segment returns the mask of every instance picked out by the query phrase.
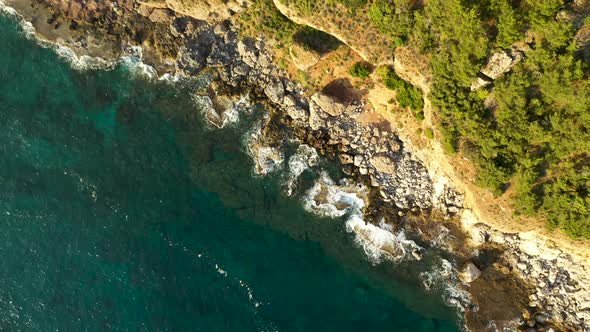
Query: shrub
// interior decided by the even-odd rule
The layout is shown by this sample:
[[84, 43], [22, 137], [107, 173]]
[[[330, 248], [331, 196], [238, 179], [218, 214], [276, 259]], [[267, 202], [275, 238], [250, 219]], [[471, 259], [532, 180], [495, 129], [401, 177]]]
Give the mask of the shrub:
[[422, 112], [421, 114], [424, 105], [421, 91], [417, 88], [408, 83], [395, 74], [395, 72], [389, 67], [385, 66], [378, 68], [377, 72], [383, 80], [385, 86], [389, 89], [396, 91], [396, 99], [401, 107], [408, 107], [417, 112], [416, 117], [422, 121], [424, 116]]
[[349, 69], [348, 73], [354, 77], [363, 78], [367, 78], [373, 71], [372, 67], [370, 64], [363, 62], [357, 62]]

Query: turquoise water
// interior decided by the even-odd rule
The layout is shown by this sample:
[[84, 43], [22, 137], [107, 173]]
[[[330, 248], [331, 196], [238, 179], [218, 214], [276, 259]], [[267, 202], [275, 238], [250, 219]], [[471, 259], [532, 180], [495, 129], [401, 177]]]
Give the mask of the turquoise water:
[[341, 220], [320, 219], [304, 212], [298, 199], [281, 195], [280, 174], [265, 178], [251, 176], [252, 165], [240, 142], [251, 120], [245, 119], [238, 127], [220, 130], [207, 130], [189, 96], [195, 84], [176, 86], [134, 78], [124, 66], [106, 71], [74, 71], [50, 50], [38, 47], [20, 33], [17, 22], [0, 16], [0, 245], [0, 331], [453, 331], [457, 330], [455, 311], [444, 304], [439, 293], [427, 293], [418, 286], [417, 273], [427, 267], [414, 264], [370, 264], [350, 234], [345, 233]]

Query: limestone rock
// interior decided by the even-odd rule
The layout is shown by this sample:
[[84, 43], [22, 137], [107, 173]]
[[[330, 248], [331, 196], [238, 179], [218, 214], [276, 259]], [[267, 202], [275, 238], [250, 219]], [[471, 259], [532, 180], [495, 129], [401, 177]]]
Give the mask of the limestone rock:
[[155, 23], [168, 22], [174, 17], [172, 13], [169, 10], [156, 8], [151, 13], [148, 17], [150, 21]]
[[293, 63], [299, 70], [306, 71], [318, 63], [320, 59], [320, 55], [316, 52], [307, 49], [297, 44], [293, 44], [289, 49], [290, 56]]
[[513, 65], [514, 59], [505, 52], [498, 52], [500, 53], [495, 53], [490, 57], [486, 66], [481, 72], [488, 77], [492, 79], [495, 79], [504, 73], [510, 70], [511, 66]]
[[315, 104], [311, 104], [313, 105], [310, 105], [309, 124], [312, 130], [317, 130], [324, 126], [325, 124], [324, 120], [320, 117], [321, 108], [320, 110]]
[[472, 92], [479, 89], [492, 83], [492, 82], [489, 78], [483, 77], [478, 76], [474, 82], [472, 84], [470, 88]]
[[273, 103], [278, 104], [283, 101], [283, 99], [285, 95], [285, 90], [283, 84], [280, 80], [271, 80], [273, 81], [269, 82], [264, 91], [266, 95]]
[[471, 85], [471, 90], [473, 91], [492, 83], [495, 79], [511, 70], [514, 65], [521, 60], [523, 56], [520, 51], [507, 50], [507, 51], [498, 52], [491, 55], [485, 67], [483, 68], [478, 76]]
[[385, 155], [376, 155], [371, 158], [370, 161], [371, 164], [378, 172], [390, 174], [395, 174], [396, 170], [396, 166], [394, 161], [389, 156]]
[[464, 282], [466, 283], [470, 283], [472, 282], [481, 276], [481, 272], [472, 262], [468, 262], [463, 268], [459, 274], [459, 278]]
[[232, 0], [144, 0], [139, 3], [149, 6], [160, 8], [167, 8], [183, 15], [189, 16], [200, 20], [215, 21], [220, 21], [228, 18], [236, 12], [242, 11], [247, 5], [248, 1]]
[[364, 156], [360, 154], [354, 156], [354, 165], [358, 167], [361, 166], [361, 165], [364, 160]]
[[333, 99], [329, 96], [325, 94], [321, 93], [317, 93], [312, 96], [312, 101], [316, 103], [322, 111], [332, 116], [340, 116], [345, 111], [346, 107], [342, 104]]
[[342, 164], [346, 165], [348, 164], [352, 164], [353, 162], [353, 157], [347, 154], [341, 154], [340, 153], [339, 158]]

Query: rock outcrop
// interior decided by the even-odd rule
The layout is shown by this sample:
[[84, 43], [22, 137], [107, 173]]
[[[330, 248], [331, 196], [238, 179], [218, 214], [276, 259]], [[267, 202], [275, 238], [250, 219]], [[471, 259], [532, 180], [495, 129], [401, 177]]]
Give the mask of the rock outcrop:
[[465, 283], [470, 283], [472, 282], [481, 276], [481, 272], [477, 266], [471, 262], [468, 262], [463, 268], [459, 274], [459, 278]]
[[316, 65], [320, 60], [320, 55], [316, 52], [312, 50], [307, 49], [299, 44], [294, 44], [289, 47], [289, 52], [291, 59], [293, 63], [299, 70], [306, 71], [310, 68]]
[[245, 9], [250, 1], [248, 0], [144, 0], [139, 2], [139, 3], [148, 7], [159, 8], [166, 8], [178, 13], [201, 20], [212, 21], [220, 21], [230, 18], [232, 15]]
[[523, 53], [516, 50], [506, 50], [506, 51], [495, 53], [491, 55], [485, 67], [480, 72], [476, 80], [472, 83], [471, 88], [472, 91], [477, 90], [492, 83], [492, 82], [503, 74], [506, 73], [523, 58]]

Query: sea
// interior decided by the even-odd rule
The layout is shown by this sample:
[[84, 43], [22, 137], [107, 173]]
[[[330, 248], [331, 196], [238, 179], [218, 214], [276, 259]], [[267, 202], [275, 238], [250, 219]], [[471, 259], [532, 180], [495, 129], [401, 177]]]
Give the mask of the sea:
[[[266, 115], [262, 107], [253, 107], [224, 128], [215, 128], [208, 124], [194, 96], [208, 81], [203, 79], [177, 80], [154, 77], [141, 63], [127, 59], [104, 68], [83, 68], [54, 47], [38, 43], [15, 15], [4, 9], [0, 17], [0, 331], [442, 331], [461, 331], [461, 312], [449, 299], [450, 286], [445, 276], [445, 263], [435, 252], [421, 260], [374, 260], [345, 225], [346, 215], [330, 217], [315, 214], [304, 209], [306, 192], [320, 174], [318, 170], [302, 170], [305, 179], [288, 195], [284, 189], [290, 167], [279, 167], [264, 175], [256, 174], [246, 142], [256, 124]], [[320, 158], [319, 164], [334, 177], [340, 176], [331, 161]]]

